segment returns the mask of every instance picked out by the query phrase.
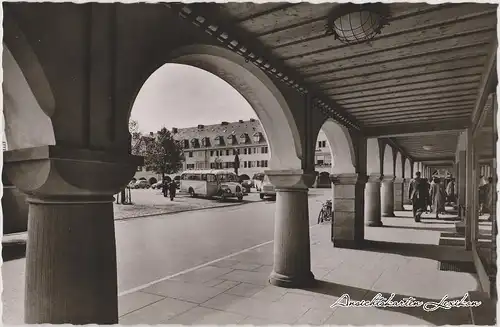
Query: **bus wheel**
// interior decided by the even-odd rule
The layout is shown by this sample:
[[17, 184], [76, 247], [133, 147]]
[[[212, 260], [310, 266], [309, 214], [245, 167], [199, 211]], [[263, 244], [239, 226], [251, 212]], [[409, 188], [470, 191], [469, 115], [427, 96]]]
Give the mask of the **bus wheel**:
[[194, 198], [196, 196], [194, 191], [191, 187], [189, 190], [189, 192], [190, 196]]
[[260, 199], [264, 199], [264, 194], [260, 194]]

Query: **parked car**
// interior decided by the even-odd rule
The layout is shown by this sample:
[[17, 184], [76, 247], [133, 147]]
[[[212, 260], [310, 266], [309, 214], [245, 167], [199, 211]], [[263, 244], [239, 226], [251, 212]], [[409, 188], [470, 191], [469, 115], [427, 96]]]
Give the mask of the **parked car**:
[[274, 185], [271, 184], [268, 177], [266, 176], [265, 176], [262, 182], [262, 185], [260, 193], [260, 198], [262, 199], [267, 198], [276, 199], [276, 191]]
[[151, 186], [152, 189], [161, 189], [162, 187], [162, 181], [158, 181], [160, 182], [157, 182], [152, 185]]
[[129, 188], [134, 188], [134, 186], [137, 181], [134, 179], [132, 180], [131, 180], [127, 186]]
[[149, 189], [150, 187], [150, 185], [148, 181], [146, 180], [140, 180], [135, 183], [133, 188], [136, 189]]

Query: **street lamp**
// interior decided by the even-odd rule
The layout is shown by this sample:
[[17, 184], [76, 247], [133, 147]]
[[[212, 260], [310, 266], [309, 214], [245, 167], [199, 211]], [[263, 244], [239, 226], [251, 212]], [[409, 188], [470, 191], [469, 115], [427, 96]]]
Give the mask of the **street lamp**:
[[388, 24], [389, 12], [388, 5], [381, 3], [367, 3], [363, 4], [345, 3], [333, 8], [328, 15], [327, 30], [326, 35], [334, 35], [335, 39], [339, 39], [343, 43], [348, 44], [352, 44], [370, 41], [372, 39], [381, 32], [382, 27]]

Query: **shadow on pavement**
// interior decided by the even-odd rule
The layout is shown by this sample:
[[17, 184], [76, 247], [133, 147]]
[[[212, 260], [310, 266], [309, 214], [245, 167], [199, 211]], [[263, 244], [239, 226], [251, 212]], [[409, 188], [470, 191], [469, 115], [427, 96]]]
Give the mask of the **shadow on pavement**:
[[2, 257], [4, 262], [10, 261], [18, 259], [24, 258], [26, 254], [26, 243], [24, 242], [9, 242], [7, 243], [3, 243], [2, 246]]

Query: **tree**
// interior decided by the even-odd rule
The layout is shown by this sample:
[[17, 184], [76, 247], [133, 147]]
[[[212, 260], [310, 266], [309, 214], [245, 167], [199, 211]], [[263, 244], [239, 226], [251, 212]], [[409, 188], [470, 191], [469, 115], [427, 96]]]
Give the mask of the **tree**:
[[166, 174], [172, 174], [178, 172], [182, 165], [183, 157], [183, 153], [179, 143], [175, 140], [170, 132], [164, 127], [153, 137], [152, 137], [147, 141], [144, 161], [145, 166], [158, 174], [162, 174], [162, 180], [164, 180]]
[[238, 170], [240, 165], [239, 152], [238, 150], [235, 155], [234, 162], [234, 167], [235, 173], [238, 177]]
[[142, 134], [139, 130], [139, 126], [137, 121], [131, 119], [129, 122], [130, 144], [130, 153], [134, 155], [141, 155], [141, 148], [142, 138], [143, 140]]

